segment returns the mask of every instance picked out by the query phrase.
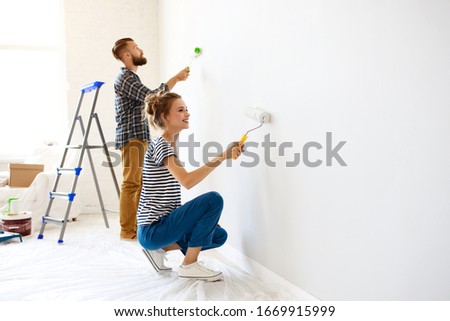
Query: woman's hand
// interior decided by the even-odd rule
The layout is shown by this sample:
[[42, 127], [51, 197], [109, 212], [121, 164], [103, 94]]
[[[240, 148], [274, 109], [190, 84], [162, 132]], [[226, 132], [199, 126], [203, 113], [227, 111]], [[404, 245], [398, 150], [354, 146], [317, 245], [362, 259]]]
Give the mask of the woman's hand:
[[229, 145], [228, 149], [224, 152], [223, 157], [226, 159], [231, 159], [229, 158], [236, 159], [241, 155], [241, 154], [244, 150], [244, 144], [243, 144], [239, 142], [234, 142]]

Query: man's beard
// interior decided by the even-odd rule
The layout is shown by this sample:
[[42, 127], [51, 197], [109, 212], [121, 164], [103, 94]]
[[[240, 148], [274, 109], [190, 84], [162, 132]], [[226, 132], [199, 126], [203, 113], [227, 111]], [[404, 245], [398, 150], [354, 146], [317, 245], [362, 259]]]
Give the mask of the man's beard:
[[144, 56], [136, 57], [133, 56], [132, 59], [133, 64], [136, 66], [141, 66], [146, 64], [147, 62], [147, 58], [143, 57]]

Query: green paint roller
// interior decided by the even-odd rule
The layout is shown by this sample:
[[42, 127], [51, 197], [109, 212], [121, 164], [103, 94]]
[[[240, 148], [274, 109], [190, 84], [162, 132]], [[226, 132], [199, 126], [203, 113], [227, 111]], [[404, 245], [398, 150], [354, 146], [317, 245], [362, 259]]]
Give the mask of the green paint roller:
[[196, 58], [202, 53], [202, 49], [200, 47], [196, 47], [194, 48], [194, 52], [191, 56], [186, 66], [187, 71], [189, 72], [191, 63], [192, 63], [195, 58]]

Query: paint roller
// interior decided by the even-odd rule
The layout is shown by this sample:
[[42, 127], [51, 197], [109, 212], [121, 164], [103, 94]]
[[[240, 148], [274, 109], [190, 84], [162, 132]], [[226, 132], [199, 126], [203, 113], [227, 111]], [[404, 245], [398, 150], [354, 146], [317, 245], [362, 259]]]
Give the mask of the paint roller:
[[269, 122], [270, 120], [270, 114], [267, 112], [258, 108], [247, 108], [245, 111], [245, 116], [258, 121], [261, 123], [257, 126], [248, 130], [241, 138], [239, 142], [241, 145], [245, 143], [248, 138], [248, 134], [253, 131], [259, 128], [265, 123]]
[[191, 64], [194, 60], [196, 58], [202, 53], [202, 49], [199, 47], [195, 47], [194, 50], [194, 52], [190, 57], [186, 65], [187, 72], [191, 71], [190, 70], [190, 66]]

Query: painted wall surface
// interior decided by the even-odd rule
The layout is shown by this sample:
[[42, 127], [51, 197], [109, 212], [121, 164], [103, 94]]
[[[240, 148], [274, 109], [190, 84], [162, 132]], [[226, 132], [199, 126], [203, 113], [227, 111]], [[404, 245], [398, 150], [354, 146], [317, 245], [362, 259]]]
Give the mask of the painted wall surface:
[[[148, 60], [148, 64], [137, 70], [142, 82], [151, 88], [157, 88], [161, 82], [159, 78], [158, 43], [158, 4], [156, 0], [98, 0], [94, 1], [82, 0], [64, 0], [65, 14], [66, 56], [68, 90], [67, 94], [69, 122], [70, 125], [79, 100], [81, 86], [96, 80], [106, 82], [101, 88], [96, 107], [106, 140], [110, 147], [117, 177], [121, 185], [121, 175], [120, 152], [114, 149], [115, 136], [114, 81], [122, 64], [112, 56], [111, 50], [116, 40], [125, 37], [132, 37], [143, 50]], [[91, 150], [94, 160], [106, 208], [110, 210], [118, 210], [118, 199], [109, 169], [101, 165], [106, 159], [102, 151], [98, 150]], [[99, 212], [99, 204], [86, 156], [84, 175], [81, 174], [77, 190], [77, 199], [82, 206], [84, 212]], [[93, 95], [86, 95], [82, 105], [84, 121], [86, 124], [92, 101]], [[89, 142], [94, 145], [101, 142], [97, 128], [93, 125]]]
[[[203, 54], [192, 63], [190, 79], [174, 89], [182, 94], [191, 112], [191, 129], [180, 136], [186, 143], [192, 133], [201, 146], [190, 152], [183, 146], [180, 153], [188, 168], [194, 168], [194, 161], [202, 161], [203, 147], [213, 155], [215, 141], [224, 145], [239, 138], [244, 131], [259, 124], [243, 115], [246, 107], [259, 107], [271, 113], [272, 121], [250, 135], [246, 156], [218, 169], [199, 186], [182, 195], [188, 199], [208, 190], [218, 190], [225, 198], [225, 207], [221, 222], [229, 231], [229, 244], [318, 298], [328, 300], [450, 300], [450, 232], [450, 93], [449, 89], [450, 61], [450, 1], [356, 1], [311, 1], [159, 0], [159, 28], [160, 76], [165, 79], [184, 66], [195, 46], [203, 47]], [[112, 79], [114, 71], [109, 61], [108, 70]]]

